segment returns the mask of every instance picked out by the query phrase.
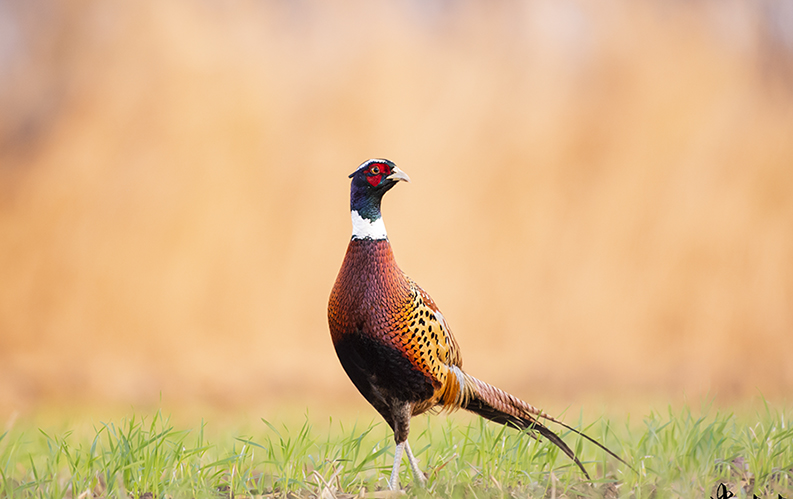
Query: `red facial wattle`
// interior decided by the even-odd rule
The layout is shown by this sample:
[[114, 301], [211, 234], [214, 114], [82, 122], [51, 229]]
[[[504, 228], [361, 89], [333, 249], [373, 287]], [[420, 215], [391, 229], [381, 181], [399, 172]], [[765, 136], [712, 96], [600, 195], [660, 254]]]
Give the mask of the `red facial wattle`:
[[375, 163], [370, 166], [368, 171], [367, 180], [373, 187], [377, 187], [380, 183], [383, 177], [391, 174], [391, 169], [388, 164], [379, 163]]

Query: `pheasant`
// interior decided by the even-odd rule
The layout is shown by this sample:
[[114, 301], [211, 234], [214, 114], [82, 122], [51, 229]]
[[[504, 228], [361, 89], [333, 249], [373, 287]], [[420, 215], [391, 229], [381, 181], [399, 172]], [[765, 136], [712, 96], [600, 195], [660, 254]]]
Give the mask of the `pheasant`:
[[402, 453], [406, 454], [416, 479], [422, 483], [426, 480], [408, 443], [411, 417], [433, 410], [465, 409], [495, 422], [538, 433], [556, 445], [590, 478], [581, 461], [560, 437], [541, 423], [540, 419], [553, 422], [582, 436], [627, 465], [621, 458], [598, 442], [512, 395], [464, 372], [459, 347], [443, 315], [429, 295], [401, 271], [395, 260], [381, 215], [380, 208], [383, 195], [401, 181], [409, 182], [409, 176], [387, 159], [371, 159], [361, 164], [351, 175], [351, 213], [353, 234], [329, 299], [328, 318], [331, 338], [342, 367], [365, 399], [378, 411], [393, 430], [396, 447], [388, 488], [397, 489]]

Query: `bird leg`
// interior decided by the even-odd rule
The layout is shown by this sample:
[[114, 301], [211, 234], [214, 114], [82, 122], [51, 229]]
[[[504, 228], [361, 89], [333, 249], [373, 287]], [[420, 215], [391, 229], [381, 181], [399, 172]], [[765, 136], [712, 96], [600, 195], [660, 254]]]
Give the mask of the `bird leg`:
[[389, 490], [397, 490], [399, 483], [399, 471], [402, 459], [403, 451], [406, 453], [413, 473], [416, 480], [420, 482], [423, 487], [426, 483], [426, 477], [419, 467], [418, 462], [412, 452], [408, 442], [404, 440], [404, 442], [397, 444], [394, 455], [394, 459], [391, 476], [389, 480]]
[[394, 458], [391, 476], [389, 480], [389, 490], [397, 490], [399, 483], [399, 470], [402, 458], [403, 450], [407, 443], [407, 441], [404, 441], [397, 444], [395, 449]]
[[408, 442], [406, 440], [405, 445], [405, 450], [410, 464], [415, 478], [420, 482], [422, 486], [426, 485], [426, 478], [424, 474], [420, 468], [417, 460], [413, 454], [410, 447]]

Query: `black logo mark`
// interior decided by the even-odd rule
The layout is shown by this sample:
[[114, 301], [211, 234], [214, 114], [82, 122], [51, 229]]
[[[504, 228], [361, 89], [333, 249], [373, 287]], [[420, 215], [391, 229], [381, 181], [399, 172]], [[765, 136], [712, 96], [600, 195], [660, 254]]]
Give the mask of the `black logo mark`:
[[[736, 497], [732, 491], [728, 490], [725, 484], [721, 483], [717, 488], [716, 499], [730, 499]], [[761, 499], [757, 495], [753, 494], [753, 499]], [[778, 499], [786, 499], [780, 494], [778, 494]], [[714, 499], [712, 495], [710, 499]]]
[[[717, 488], [716, 499], [729, 499], [735, 497], [735, 495], [732, 491], [728, 490], [725, 484], [721, 483]], [[711, 499], [715, 499], [712, 497], [711, 495]]]

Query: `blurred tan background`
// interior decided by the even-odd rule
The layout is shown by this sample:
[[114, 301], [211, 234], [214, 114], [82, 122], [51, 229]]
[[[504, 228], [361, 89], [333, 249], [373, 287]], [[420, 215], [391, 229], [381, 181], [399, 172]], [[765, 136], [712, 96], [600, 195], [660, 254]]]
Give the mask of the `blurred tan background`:
[[150, 405], [161, 402], [231, 408], [274, 405], [364, 404], [338, 364], [326, 329], [326, 302], [350, 235], [347, 176], [363, 159], [386, 156], [414, 179], [394, 189], [383, 202], [386, 223], [400, 266], [434, 296], [459, 340], [468, 370], [538, 404], [575, 405], [590, 398], [631, 400], [712, 397], [727, 404], [762, 394], [774, 401], [789, 399], [793, 382], [793, 10], [785, 0], [761, 2], [410, 1], [150, 1], [134, 2], [1, 0], [0, 5], [0, 409], [25, 411], [52, 404]]

